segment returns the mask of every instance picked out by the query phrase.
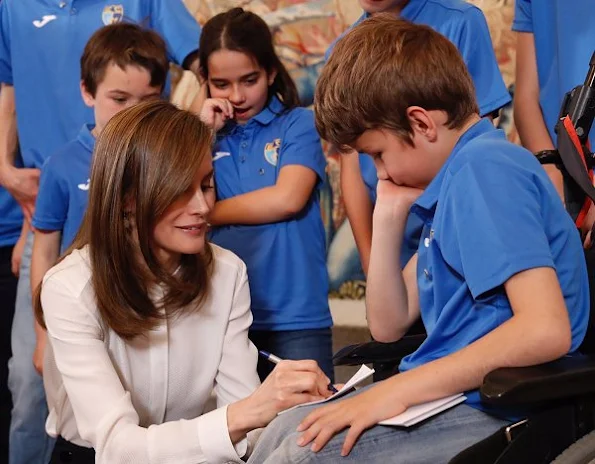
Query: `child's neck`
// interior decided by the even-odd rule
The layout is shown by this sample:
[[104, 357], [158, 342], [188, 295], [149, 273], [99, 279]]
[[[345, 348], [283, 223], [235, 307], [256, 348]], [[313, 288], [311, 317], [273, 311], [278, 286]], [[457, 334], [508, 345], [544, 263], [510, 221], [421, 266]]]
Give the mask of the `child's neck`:
[[454, 148], [464, 133], [466, 133], [469, 129], [471, 127], [481, 120], [481, 117], [477, 114], [473, 114], [466, 120], [460, 128], [453, 130], [449, 131], [451, 139], [452, 145], [451, 150]]
[[390, 13], [394, 14], [398, 16], [400, 15], [402, 11], [409, 2], [409, 0], [404, 0], [400, 2], [397, 5], [387, 9], [388, 10], [382, 11], [385, 13]]

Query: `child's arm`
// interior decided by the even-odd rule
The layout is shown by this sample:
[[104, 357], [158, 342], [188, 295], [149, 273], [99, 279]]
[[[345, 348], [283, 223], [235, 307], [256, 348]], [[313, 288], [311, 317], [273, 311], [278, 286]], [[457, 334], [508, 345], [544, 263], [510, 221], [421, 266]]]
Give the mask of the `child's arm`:
[[28, 222], [25, 219], [22, 226], [21, 233], [18, 240], [14, 246], [11, 258], [11, 270], [14, 275], [18, 277], [19, 276], [21, 260], [22, 260], [22, 255], [25, 245], [30, 227]]
[[551, 268], [535, 268], [515, 274], [504, 285], [513, 310], [513, 317], [477, 341], [455, 353], [380, 382], [373, 388], [361, 394], [340, 402], [316, 410], [306, 417], [298, 429], [304, 432], [297, 443], [304, 445], [313, 441], [313, 450], [320, 450], [333, 435], [346, 428], [350, 428], [344, 443], [342, 454], [348, 454], [361, 432], [378, 422], [399, 414], [411, 406], [461, 392], [478, 388], [486, 375], [497, 368], [528, 366], [543, 363], [559, 358], [568, 352], [571, 344], [571, 333], [568, 315], [555, 270]]
[[[366, 301], [367, 322], [374, 339], [381, 342], [391, 342], [400, 339], [419, 316], [419, 306], [416, 277], [417, 255], [413, 257], [401, 272], [400, 257], [406, 224], [410, 206], [421, 192], [420, 190], [397, 186], [388, 181], [378, 180], [378, 197], [375, 210], [370, 261], [367, 280]], [[391, 199], [396, 197], [397, 201]]]
[[355, 151], [340, 155], [340, 162], [341, 166], [340, 175], [341, 192], [349, 222], [351, 226], [359, 254], [363, 272], [367, 276], [370, 259], [370, 255], [372, 243], [372, 225], [373, 205], [363, 180], [359, 162], [359, 154]]
[[14, 167], [14, 159], [17, 148], [17, 131], [14, 86], [2, 83], [0, 90], [0, 184], [14, 197], [21, 207], [26, 220], [30, 221], [33, 215], [35, 200], [37, 193], [40, 172], [38, 169], [20, 168]]
[[285, 165], [280, 171], [277, 181], [274, 186], [267, 187], [217, 202], [209, 217], [209, 222], [213, 225], [218, 226], [232, 224], [261, 224], [277, 222], [288, 220], [303, 210], [310, 198], [318, 181], [318, 176], [312, 169], [301, 165]]
[[[35, 295], [38, 288], [41, 283], [46, 272], [55, 265], [59, 256], [61, 236], [61, 231], [45, 231], [35, 230], [30, 274], [30, 279], [32, 291], [32, 295]], [[35, 320], [36, 345], [33, 357], [33, 362], [36, 369], [41, 375], [43, 371], [43, 361], [47, 335], [44, 329]]]
[[[516, 86], [514, 100], [514, 114], [515, 124], [518, 130], [522, 145], [534, 153], [544, 150], [551, 150], [555, 148], [544, 120], [539, 100], [540, 93], [536, 57], [534, 34], [520, 31], [517, 35]], [[549, 164], [544, 167], [560, 196], [564, 199], [563, 180], [560, 170], [554, 164]]]

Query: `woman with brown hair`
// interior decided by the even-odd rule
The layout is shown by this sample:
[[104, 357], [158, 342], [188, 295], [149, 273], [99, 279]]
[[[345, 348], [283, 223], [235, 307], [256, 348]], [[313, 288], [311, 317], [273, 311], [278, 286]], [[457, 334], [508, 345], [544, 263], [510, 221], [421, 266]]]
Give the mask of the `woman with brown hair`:
[[[37, 317], [47, 328], [49, 343], [44, 364], [44, 379], [50, 412], [46, 427], [50, 435], [60, 437], [51, 462], [71, 462], [126, 463], [158, 463], [239, 462], [248, 452], [252, 430], [266, 425], [282, 410], [297, 404], [328, 396], [328, 379], [313, 361], [283, 361], [260, 387], [256, 372], [257, 354], [247, 335], [252, 319], [245, 264], [232, 253], [207, 242], [208, 215], [215, 201], [211, 156], [211, 132], [196, 116], [164, 102], [151, 102], [122, 111], [109, 122], [96, 143], [91, 176], [88, 209], [76, 240], [59, 263], [46, 274], [36, 302]], [[205, 404], [214, 390], [218, 409], [203, 415]]]

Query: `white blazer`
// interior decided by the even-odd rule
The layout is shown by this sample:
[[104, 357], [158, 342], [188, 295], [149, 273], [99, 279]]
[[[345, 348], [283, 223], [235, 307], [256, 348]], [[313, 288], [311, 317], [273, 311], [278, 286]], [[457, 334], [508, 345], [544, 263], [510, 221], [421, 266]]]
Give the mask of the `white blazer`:
[[[116, 464], [169, 463], [182, 464], [240, 462], [248, 450], [250, 438], [233, 445], [227, 428], [227, 405], [251, 394], [260, 385], [256, 371], [257, 351], [247, 337], [252, 320], [246, 266], [234, 253], [213, 245], [214, 265], [210, 294], [200, 311], [167, 321], [149, 334], [127, 341], [121, 338], [103, 322], [96, 306], [87, 249], [75, 251], [45, 275], [41, 297], [48, 334], [44, 371], [44, 382], [50, 411], [46, 426], [49, 436], [60, 436], [78, 445], [96, 448], [96, 463]], [[212, 390], [216, 396], [218, 409], [202, 414]]]

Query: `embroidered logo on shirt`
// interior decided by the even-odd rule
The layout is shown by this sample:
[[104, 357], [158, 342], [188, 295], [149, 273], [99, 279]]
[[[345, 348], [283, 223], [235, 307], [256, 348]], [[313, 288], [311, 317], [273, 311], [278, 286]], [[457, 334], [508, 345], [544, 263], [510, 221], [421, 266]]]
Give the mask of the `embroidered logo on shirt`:
[[229, 152], [216, 152], [212, 159], [213, 162], [225, 157], [231, 156], [231, 153]]
[[273, 166], [277, 166], [278, 160], [278, 151], [281, 144], [281, 139], [275, 139], [274, 141], [266, 144], [264, 150], [264, 156], [266, 161]]
[[87, 179], [86, 183], [84, 183], [78, 184], [78, 188], [83, 191], [87, 191], [89, 190], [90, 180], [91, 179]]
[[37, 28], [41, 28], [48, 24], [48, 23], [57, 19], [57, 15], [44, 15], [41, 20], [35, 20], [33, 21], [33, 25]]
[[118, 5], [108, 5], [103, 9], [102, 18], [103, 23], [106, 25], [114, 24], [122, 21], [124, 16], [124, 8], [122, 4]]

